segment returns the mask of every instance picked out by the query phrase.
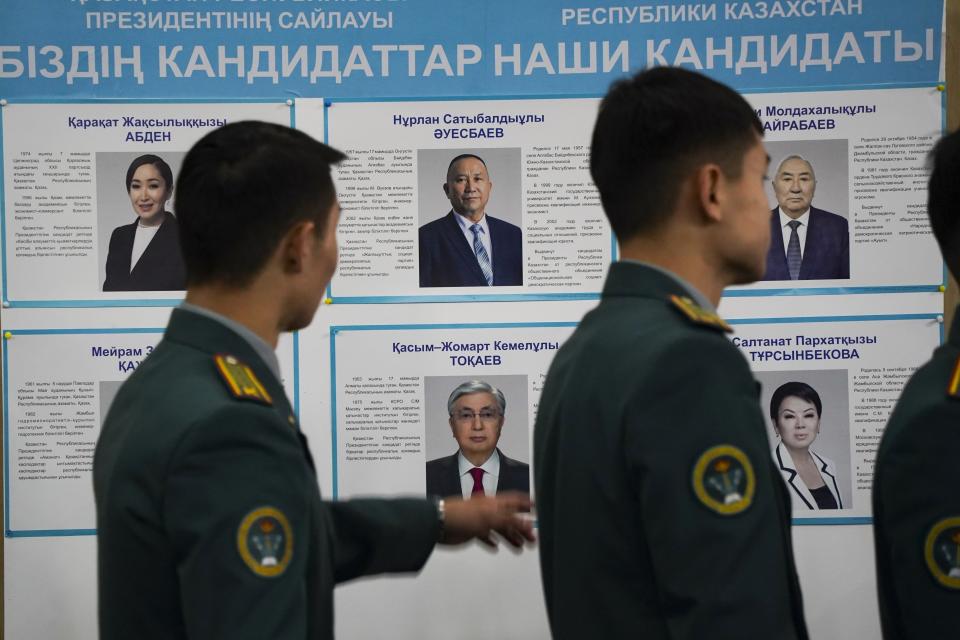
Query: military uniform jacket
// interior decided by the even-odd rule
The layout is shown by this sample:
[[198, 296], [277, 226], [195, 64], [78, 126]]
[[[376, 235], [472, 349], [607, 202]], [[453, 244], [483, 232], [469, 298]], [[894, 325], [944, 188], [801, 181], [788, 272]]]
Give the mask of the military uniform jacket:
[[876, 460], [872, 499], [878, 593], [883, 636], [887, 640], [955, 638], [960, 634], [960, 467], [957, 460], [960, 449], [960, 371], [960, 323], [955, 319], [947, 342], [935, 351], [931, 360], [916, 372], [906, 386], [894, 409], [881, 441]]
[[[94, 484], [97, 510], [100, 636], [105, 639], [247, 638], [276, 640], [333, 637], [333, 589], [334, 583], [377, 572], [418, 570], [426, 561], [440, 531], [434, 504], [418, 500], [322, 502], [307, 445], [278, 380], [244, 339], [218, 322], [188, 311], [175, 310], [163, 340], [120, 389], [103, 425], [94, 460]], [[234, 389], [215, 354], [232, 355]]]
[[732, 639], [765, 638], [784, 640], [807, 637], [790, 536], [790, 501], [778, 470], [773, 466], [758, 397], [758, 387], [744, 358], [724, 335], [725, 322], [693, 305], [677, 281], [642, 264], [620, 262], [612, 264], [598, 308], [588, 313], [552, 362], [541, 397], [534, 432], [534, 469], [540, 539], [541, 568], [549, 618], [554, 638]]

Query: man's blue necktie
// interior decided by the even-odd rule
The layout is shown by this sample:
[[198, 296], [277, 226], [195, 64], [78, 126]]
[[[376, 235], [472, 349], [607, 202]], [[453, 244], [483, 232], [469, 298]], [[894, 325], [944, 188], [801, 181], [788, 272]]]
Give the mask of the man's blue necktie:
[[802, 224], [797, 220], [793, 220], [787, 223], [791, 230], [790, 236], [786, 253], [789, 274], [791, 280], [797, 280], [799, 277], [802, 259], [799, 236], [797, 228]]
[[482, 229], [478, 222], [469, 227], [473, 234], [473, 248], [483, 275], [488, 285], [492, 285], [493, 279], [493, 274], [491, 262], [486, 250], [481, 240], [480, 236]]

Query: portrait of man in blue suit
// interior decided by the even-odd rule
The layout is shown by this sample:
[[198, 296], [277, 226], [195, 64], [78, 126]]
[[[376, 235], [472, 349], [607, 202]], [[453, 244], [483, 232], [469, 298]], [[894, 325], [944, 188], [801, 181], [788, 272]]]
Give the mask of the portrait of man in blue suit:
[[816, 177], [812, 164], [801, 156], [792, 155], [785, 158], [778, 167], [773, 180], [773, 190], [779, 205], [771, 211], [771, 244], [767, 255], [766, 270], [763, 280], [769, 281], [784, 280], [849, 279], [849, 234], [847, 218], [812, 206], [816, 185]]
[[419, 230], [419, 287], [519, 286], [523, 285], [522, 266], [522, 235], [518, 226], [486, 214], [486, 207], [493, 186], [484, 159], [472, 154], [463, 154], [454, 158], [449, 164], [443, 190], [451, 204], [451, 210], [443, 217], [421, 226]]

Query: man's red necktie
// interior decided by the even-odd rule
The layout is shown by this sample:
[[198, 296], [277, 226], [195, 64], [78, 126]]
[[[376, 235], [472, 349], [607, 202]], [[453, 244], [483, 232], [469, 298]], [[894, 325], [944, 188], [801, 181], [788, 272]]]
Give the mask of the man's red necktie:
[[484, 470], [478, 467], [475, 467], [469, 470], [469, 472], [473, 479], [473, 485], [471, 493], [471, 498], [478, 495], [483, 496], [485, 495], [482, 479], [484, 475]]

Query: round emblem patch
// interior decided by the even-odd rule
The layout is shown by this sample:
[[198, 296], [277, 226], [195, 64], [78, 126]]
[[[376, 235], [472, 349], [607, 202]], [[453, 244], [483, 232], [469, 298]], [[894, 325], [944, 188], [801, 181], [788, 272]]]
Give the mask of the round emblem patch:
[[237, 531], [237, 544], [239, 553], [244, 562], [256, 575], [264, 577], [276, 577], [283, 573], [291, 561], [294, 541], [291, 527], [287, 518], [280, 510], [269, 506], [265, 506], [253, 510], [244, 517]]
[[754, 470], [747, 456], [741, 449], [731, 445], [718, 445], [707, 450], [700, 455], [694, 467], [692, 480], [694, 492], [699, 500], [711, 510], [722, 515], [734, 515], [747, 509], [752, 503], [756, 485]]
[[950, 517], [938, 521], [927, 534], [924, 546], [924, 557], [928, 568], [936, 581], [943, 586], [952, 589], [960, 589], [960, 517]]

